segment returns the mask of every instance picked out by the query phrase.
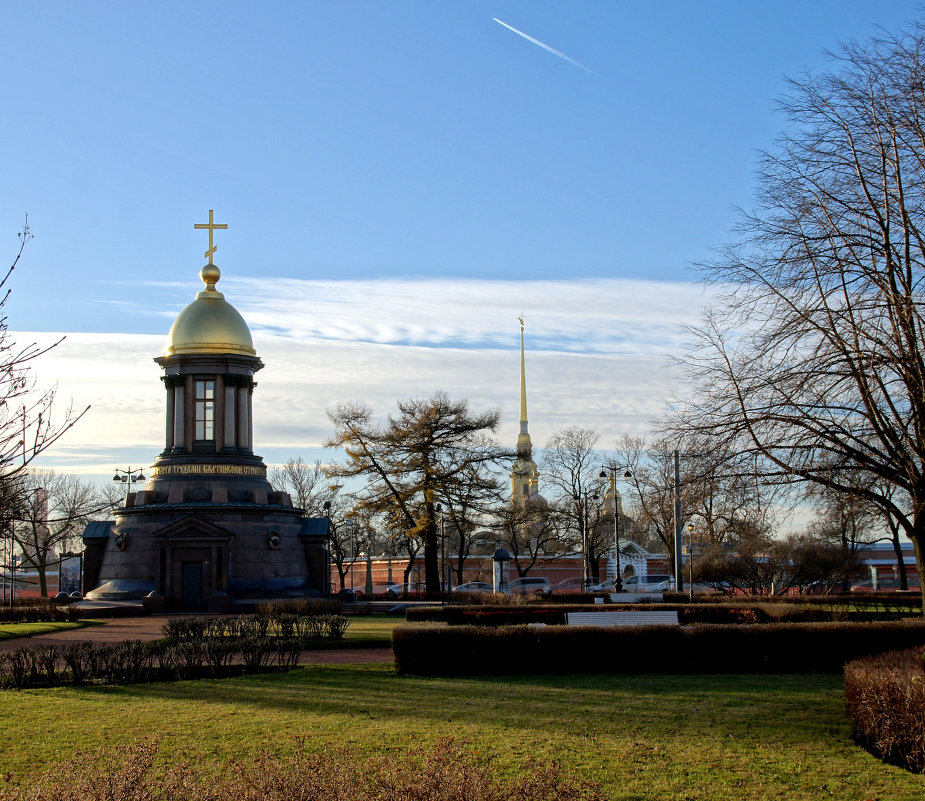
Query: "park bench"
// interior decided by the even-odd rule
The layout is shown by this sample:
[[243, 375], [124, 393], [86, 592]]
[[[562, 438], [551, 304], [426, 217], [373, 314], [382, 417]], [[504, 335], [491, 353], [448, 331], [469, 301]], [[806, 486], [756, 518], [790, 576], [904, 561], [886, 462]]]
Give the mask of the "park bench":
[[679, 626], [678, 611], [627, 610], [629, 611], [620, 611], [571, 612], [566, 614], [567, 625], [603, 626], [625, 626], [658, 625]]

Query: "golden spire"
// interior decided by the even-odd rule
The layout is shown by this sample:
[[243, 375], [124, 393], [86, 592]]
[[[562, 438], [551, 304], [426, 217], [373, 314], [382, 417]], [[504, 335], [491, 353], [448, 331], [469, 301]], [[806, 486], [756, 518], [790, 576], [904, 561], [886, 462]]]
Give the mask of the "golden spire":
[[520, 389], [520, 431], [517, 442], [517, 449], [518, 453], [530, 458], [532, 451], [532, 443], [528, 431], [525, 366], [524, 323], [522, 315], [518, 317], [521, 329], [521, 366]]

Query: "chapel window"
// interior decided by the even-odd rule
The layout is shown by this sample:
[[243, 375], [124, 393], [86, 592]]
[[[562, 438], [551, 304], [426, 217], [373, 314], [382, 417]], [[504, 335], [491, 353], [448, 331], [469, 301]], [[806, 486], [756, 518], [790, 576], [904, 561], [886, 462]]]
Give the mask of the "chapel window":
[[215, 403], [215, 382], [211, 380], [195, 380], [195, 441], [214, 441]]

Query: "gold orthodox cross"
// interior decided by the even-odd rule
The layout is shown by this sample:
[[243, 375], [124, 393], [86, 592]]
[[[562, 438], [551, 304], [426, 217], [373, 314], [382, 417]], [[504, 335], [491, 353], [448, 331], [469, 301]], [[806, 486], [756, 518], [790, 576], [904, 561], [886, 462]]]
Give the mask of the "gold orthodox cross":
[[208, 229], [209, 233], [209, 248], [203, 255], [208, 258], [208, 265], [213, 266], [213, 255], [216, 251], [217, 247], [213, 245], [213, 231], [216, 229], [228, 229], [228, 224], [214, 224], [213, 210], [209, 209], [209, 222], [206, 224], [194, 224], [194, 229]]

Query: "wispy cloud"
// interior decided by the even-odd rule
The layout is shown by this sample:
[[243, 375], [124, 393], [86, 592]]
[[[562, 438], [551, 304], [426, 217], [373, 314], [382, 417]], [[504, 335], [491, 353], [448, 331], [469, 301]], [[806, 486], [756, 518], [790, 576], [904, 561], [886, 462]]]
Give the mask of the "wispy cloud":
[[377, 281], [323, 281], [232, 279], [224, 288], [228, 297], [244, 315], [254, 331], [263, 330], [285, 337], [443, 348], [517, 347], [517, 314], [524, 313], [531, 348], [570, 352], [664, 353], [679, 348], [683, 323], [695, 321], [707, 297], [700, 286], [693, 284], [614, 279], [547, 281], [388, 279]]
[[[679, 388], [679, 378], [665, 362], [683, 341], [682, 323], [694, 321], [706, 297], [696, 285], [602, 279], [593, 281], [529, 282], [462, 280], [305, 281], [239, 278], [224, 281], [223, 291], [250, 324], [257, 350], [265, 364], [254, 399], [256, 450], [271, 462], [314, 453], [331, 431], [325, 412], [341, 402], [360, 400], [382, 416], [394, 409], [397, 400], [444, 389], [453, 397], [467, 397], [474, 408], [501, 408], [503, 442], [516, 440], [519, 403], [519, 313], [525, 314], [530, 431], [539, 446], [565, 425], [578, 425], [599, 431], [602, 445], [611, 445], [621, 432], [643, 432]], [[119, 462], [149, 464], [163, 447], [165, 402], [159, 367], [151, 360], [161, 352], [171, 322], [165, 318], [161, 335], [74, 333], [35, 366], [42, 386], [57, 382], [62, 399], [73, 397], [76, 405], [92, 404], [91, 412], [44, 461], [45, 465], [103, 473]], [[52, 341], [56, 335], [18, 333], [16, 338]]]
[[547, 51], [588, 72], [594, 72], [590, 68], [561, 52], [519, 30], [497, 18], [491, 18], [496, 22], [511, 31]]

